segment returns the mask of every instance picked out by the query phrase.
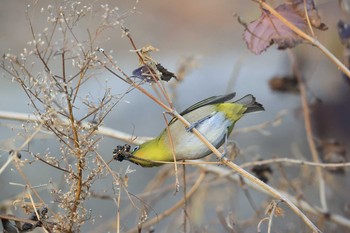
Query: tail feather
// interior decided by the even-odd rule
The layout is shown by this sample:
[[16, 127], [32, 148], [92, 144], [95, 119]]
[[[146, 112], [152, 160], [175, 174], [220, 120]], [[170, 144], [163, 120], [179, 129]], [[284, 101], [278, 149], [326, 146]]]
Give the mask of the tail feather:
[[256, 103], [256, 99], [253, 95], [249, 94], [236, 101], [233, 102], [236, 103], [241, 104], [247, 107], [247, 110], [243, 113], [246, 114], [256, 112], [264, 111], [265, 110], [262, 104], [261, 104], [257, 102]]

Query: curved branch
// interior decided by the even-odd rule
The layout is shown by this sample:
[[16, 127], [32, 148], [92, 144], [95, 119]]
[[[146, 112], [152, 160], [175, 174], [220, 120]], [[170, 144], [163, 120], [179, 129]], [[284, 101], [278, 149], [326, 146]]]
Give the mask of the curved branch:
[[[94, 133], [103, 136], [111, 137], [117, 139], [124, 141], [128, 143], [137, 144], [141, 144], [146, 141], [151, 139], [153, 138], [147, 137], [135, 137], [129, 134], [103, 126], [98, 126]], [[0, 119], [11, 120], [15, 121], [28, 122], [41, 122], [41, 119], [37, 116], [33, 114], [25, 113], [21, 113], [5, 111], [0, 111]], [[82, 122], [81, 125], [85, 128], [90, 128], [94, 125], [93, 124], [88, 122]], [[62, 123], [63, 124], [67, 125], [69, 124], [69, 120], [63, 119], [61, 119]]]

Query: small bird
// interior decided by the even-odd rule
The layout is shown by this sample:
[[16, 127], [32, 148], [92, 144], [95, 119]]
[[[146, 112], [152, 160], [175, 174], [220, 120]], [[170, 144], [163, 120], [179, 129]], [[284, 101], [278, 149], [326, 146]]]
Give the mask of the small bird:
[[[175, 117], [169, 122], [168, 127], [163, 130], [159, 136], [136, 147], [129, 154], [130, 146], [123, 147], [119, 145], [114, 152], [115, 159], [120, 161], [127, 160], [144, 167], [149, 167], [163, 165], [158, 162], [174, 162], [173, 149], [177, 160], [193, 160], [202, 158], [212, 153], [210, 149], [191, 132], [194, 127], [213, 145], [218, 148], [225, 142], [232, 131], [235, 124], [243, 115], [254, 112], [264, 111], [263, 105], [255, 101], [255, 97], [251, 94], [247, 95], [240, 99], [232, 102], [225, 102], [235, 97], [235, 93], [231, 93], [226, 95], [214, 96], [203, 100], [191, 106], [184, 111], [180, 113], [185, 119], [191, 123], [191, 127], [186, 127]], [[171, 140], [169, 137], [168, 129], [170, 130]], [[174, 147], [172, 149], [170, 139]]]

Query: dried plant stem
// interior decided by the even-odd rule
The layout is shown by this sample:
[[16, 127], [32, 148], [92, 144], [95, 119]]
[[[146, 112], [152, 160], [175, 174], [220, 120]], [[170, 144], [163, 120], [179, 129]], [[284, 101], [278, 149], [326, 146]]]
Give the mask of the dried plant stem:
[[117, 207], [116, 222], [117, 233], [120, 233], [120, 211], [121, 195], [121, 188], [119, 188], [116, 202]]
[[350, 162], [344, 163], [322, 163], [306, 161], [299, 160], [295, 159], [285, 158], [276, 158], [272, 159], [262, 160], [258, 161], [248, 162], [240, 165], [242, 168], [254, 166], [267, 164], [271, 164], [275, 163], [278, 164], [282, 163], [285, 165], [289, 165], [293, 164], [302, 165], [313, 166], [323, 168], [331, 168], [346, 167], [350, 167]]
[[[31, 192], [28, 188], [27, 186], [26, 189], [28, 195], [30, 199], [30, 201], [31, 203], [36, 216], [39, 221], [41, 220], [41, 218], [37, 210], [35, 203], [31, 194]], [[47, 233], [48, 233], [47, 229], [44, 227], [43, 226], [43, 231]]]
[[304, 0], [304, 5], [303, 3], [304, 7], [304, 13], [306, 17], [306, 22], [307, 20], [308, 27], [311, 33], [312, 37], [315, 37], [315, 33], [314, 33], [312, 25], [310, 19], [308, 12], [307, 6], [307, 2], [306, 1], [308, 0]]
[[183, 189], [184, 201], [184, 205], [183, 209], [184, 213], [183, 226], [183, 232], [186, 233], [187, 231], [187, 203], [188, 205], [187, 200], [187, 190], [186, 179], [187, 181], [186, 176], [186, 165], [184, 164], [182, 165], [183, 171]]
[[[313, 132], [311, 124], [310, 111], [307, 99], [307, 92], [306, 87], [295, 57], [293, 53], [289, 49], [288, 54], [292, 63], [293, 71], [298, 81], [299, 88], [303, 111], [303, 115], [306, 133], [307, 139], [309, 146], [310, 151], [314, 162], [320, 163], [319, 157], [313, 137]], [[322, 170], [320, 167], [316, 167], [317, 177], [319, 182], [319, 186], [320, 200], [322, 208], [326, 213], [328, 210], [325, 193], [325, 182], [323, 176]]]
[[[150, 137], [136, 137], [132, 135], [116, 130], [107, 127], [99, 126], [94, 132], [94, 134], [103, 135], [101, 136], [106, 136], [122, 140], [126, 142], [137, 144], [140, 144], [148, 140], [153, 139]], [[6, 111], [0, 111], [0, 119], [12, 120], [16, 121], [27, 122], [42, 122], [37, 116], [33, 114], [21, 113]], [[87, 122], [82, 122], [81, 121], [80, 126], [87, 129], [91, 128], [91, 123]], [[68, 119], [63, 118], [59, 120], [61, 120], [63, 125], [69, 126], [70, 122]]]
[[78, 132], [76, 127], [75, 118], [73, 111], [72, 101], [68, 88], [68, 84], [66, 80], [66, 72], [65, 63], [66, 61], [65, 56], [65, 52], [62, 52], [61, 58], [62, 60], [62, 76], [63, 82], [67, 85], [64, 85], [64, 89], [68, 108], [70, 125], [72, 131], [73, 137], [74, 148], [75, 150], [74, 152], [77, 159], [78, 160], [77, 165], [77, 184], [75, 190], [75, 200], [71, 209], [71, 218], [69, 218], [71, 222], [70, 221], [68, 232], [72, 232], [72, 230], [74, 223], [75, 216], [80, 202], [80, 196], [82, 191], [83, 175], [83, 157], [80, 150], [80, 146]]
[[[178, 209], [184, 205], [186, 200], [190, 199], [193, 194], [197, 191], [201, 183], [204, 179], [206, 175], [204, 171], [202, 171], [199, 176], [195, 183], [192, 187], [187, 193], [186, 196], [174, 205], [168, 209], [164, 211], [160, 214], [153, 218], [143, 224], [143, 228], [145, 228], [149, 227], [153, 225], [172, 214], [174, 212]], [[136, 228], [128, 231], [126, 232], [129, 233], [133, 233], [137, 232], [138, 229]]]
[[174, 161], [175, 180], [175, 193], [173, 194], [176, 194], [179, 190], [180, 185], [178, 175], [178, 169], [176, 157], [175, 153], [174, 146], [171, 133], [168, 127], [169, 125], [169, 124], [166, 118], [165, 113], [163, 113], [164, 121], [166, 122], [167, 130], [167, 134], [169, 139], [169, 143], [172, 150], [172, 153]]
[[262, 7], [267, 10], [273, 15], [280, 20], [288, 27], [305, 40], [307, 41], [321, 50], [343, 73], [349, 78], [350, 78], [350, 70], [337, 58], [321, 43], [315, 38], [311, 36], [310, 36], [297, 27], [292, 23], [285, 18], [280, 14], [272, 7], [267, 3], [262, 0], [258, 0], [259, 4], [261, 4]]
[[16, 159], [18, 151], [22, 150], [25, 146], [27, 146], [40, 131], [41, 127], [41, 124], [26, 140], [20, 147], [15, 150], [13, 155], [12, 156], [15, 160], [15, 166], [21, 176], [26, 183], [27, 186], [43, 204], [45, 203], [43, 199], [39, 196], [38, 192], [34, 189], [33, 188], [26, 176], [23, 172], [21, 168], [17, 162]]
[[[326, 214], [328, 220], [345, 227], [350, 229], [350, 220], [346, 218], [335, 213], [324, 212], [320, 209], [316, 207], [311, 206], [307, 201], [301, 200], [296, 197], [291, 195], [286, 192], [279, 190], [279, 194], [283, 196], [304, 210], [319, 217], [324, 218]], [[240, 176], [237, 174], [232, 174], [232, 171], [228, 170], [224, 168], [208, 164], [198, 164], [199, 167], [210, 173], [218, 174], [221, 177], [226, 177], [229, 179], [238, 183], [240, 183]], [[249, 180], [246, 180], [246, 185], [254, 189], [264, 193], [270, 196], [274, 197], [272, 193], [267, 191]]]
[[269, 217], [268, 228], [268, 233], [271, 233], [272, 224], [274, 215], [275, 215], [276, 209], [278, 205], [278, 202], [273, 201], [273, 207]]
[[15, 159], [15, 154], [11, 154], [13, 155], [10, 155], [5, 163], [1, 166], [0, 171], [0, 175], [4, 172], [8, 165], [12, 163], [11, 162]]
[[257, 232], [259, 233], [263, 232], [261, 230], [261, 226], [263, 222], [268, 221], [269, 221], [270, 217], [266, 217], [262, 219], [261, 219], [258, 224], [257, 227]]

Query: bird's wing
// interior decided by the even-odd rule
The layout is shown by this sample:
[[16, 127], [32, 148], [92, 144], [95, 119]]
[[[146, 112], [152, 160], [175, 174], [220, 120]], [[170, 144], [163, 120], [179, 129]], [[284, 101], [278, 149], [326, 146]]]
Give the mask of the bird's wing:
[[256, 99], [253, 95], [249, 94], [245, 96], [238, 100], [234, 101], [234, 103], [240, 104], [245, 106], [248, 109], [243, 113], [245, 114], [249, 113], [256, 112], [264, 111], [264, 109], [263, 105], [257, 102], [256, 103]]
[[[182, 116], [194, 110], [204, 106], [214, 104], [223, 103], [235, 97], [236, 93], [235, 92], [224, 95], [210, 97], [196, 103], [186, 109], [179, 114], [182, 115]], [[178, 119], [175, 116], [169, 123], [169, 125]]]

